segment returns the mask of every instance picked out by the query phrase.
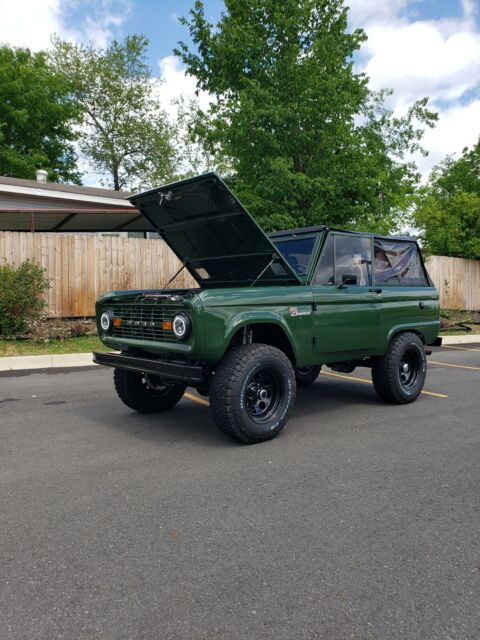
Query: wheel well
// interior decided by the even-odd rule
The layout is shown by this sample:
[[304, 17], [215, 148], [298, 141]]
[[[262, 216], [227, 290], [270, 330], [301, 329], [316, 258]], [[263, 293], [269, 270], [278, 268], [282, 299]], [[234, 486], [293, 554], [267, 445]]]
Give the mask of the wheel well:
[[285, 353], [295, 367], [295, 355], [293, 349], [289, 340], [283, 329], [279, 325], [271, 323], [257, 323], [242, 327], [234, 336], [231, 341], [230, 346], [236, 346], [245, 342], [250, 342], [267, 344], [276, 347]]
[[421, 340], [424, 345], [425, 343], [425, 338], [421, 331], [413, 329], [402, 329], [393, 333], [390, 338], [390, 339], [389, 343], [394, 337], [403, 333], [413, 333], [417, 335]]

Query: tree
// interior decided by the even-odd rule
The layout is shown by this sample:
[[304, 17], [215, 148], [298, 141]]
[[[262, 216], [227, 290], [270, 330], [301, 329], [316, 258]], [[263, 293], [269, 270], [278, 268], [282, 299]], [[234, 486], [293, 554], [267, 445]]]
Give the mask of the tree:
[[432, 171], [428, 184], [422, 191], [414, 215], [414, 223], [420, 228], [423, 241], [427, 250], [434, 254], [474, 259], [480, 259], [480, 138], [472, 149], [465, 148], [458, 160], [448, 157]]
[[34, 178], [36, 169], [42, 168], [48, 171], [50, 181], [79, 181], [79, 176], [76, 170], [76, 157], [72, 143], [75, 139], [74, 125], [78, 118], [78, 109], [69, 99], [67, 86], [64, 80], [48, 62], [45, 53], [32, 53], [26, 48], [12, 48], [0, 45], [0, 174], [20, 178]]
[[407, 208], [418, 179], [415, 165], [403, 161], [405, 154], [418, 149], [424, 126], [432, 126], [436, 116], [428, 110], [426, 100], [415, 103], [403, 118], [396, 118], [384, 105], [388, 92], [373, 93], [368, 86], [368, 78], [353, 70], [353, 58], [367, 37], [362, 30], [347, 31], [347, 10], [339, 0], [225, 0], [226, 10], [215, 27], [206, 20], [202, 0], [197, 0], [189, 16], [181, 21], [189, 30], [194, 47], [181, 42], [175, 52], [185, 64], [188, 73], [196, 77], [198, 88], [207, 91], [215, 98], [207, 112], [197, 111], [193, 133], [211, 152], [222, 155], [232, 168], [230, 180], [245, 204], [267, 229], [274, 229], [323, 223], [331, 225], [387, 231], [396, 226], [399, 212]]
[[146, 61], [147, 39], [141, 35], [133, 35], [125, 38], [123, 42], [113, 41], [107, 49], [70, 43], [55, 39], [52, 60], [69, 85], [72, 97], [83, 113], [84, 118], [80, 134], [80, 148], [95, 170], [109, 175], [108, 182], [115, 190], [150, 186], [172, 179], [174, 173], [175, 157], [173, 142], [174, 129], [169, 123], [155, 96], [158, 80], [150, 78], [150, 71]]

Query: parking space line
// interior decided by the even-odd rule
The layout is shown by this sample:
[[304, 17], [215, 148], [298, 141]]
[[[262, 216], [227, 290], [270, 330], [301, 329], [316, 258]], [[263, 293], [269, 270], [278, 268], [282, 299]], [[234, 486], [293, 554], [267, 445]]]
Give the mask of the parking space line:
[[338, 373], [322, 371], [320, 375], [326, 375], [338, 378], [355, 381], [356, 382], [366, 383], [369, 384], [373, 384], [372, 381], [365, 378], [361, 378], [350, 376], [343, 374], [338, 374]]
[[[321, 375], [325, 375], [346, 380], [350, 380], [356, 382], [369, 384], [373, 384], [372, 381], [364, 378], [349, 376], [344, 374], [340, 374], [332, 372], [322, 371]], [[211, 403], [207, 400], [199, 397], [191, 393], [185, 392], [184, 397], [195, 402], [204, 406], [209, 407]], [[448, 395], [429, 391], [422, 390], [422, 394], [440, 398], [448, 398]]]
[[183, 396], [204, 406], [205, 406], [209, 407], [210, 405], [209, 401], [192, 394], [185, 392]]
[[473, 370], [480, 371], [480, 367], [476, 366], [472, 366], [455, 364], [448, 363], [435, 361], [431, 360], [428, 360], [428, 363], [431, 364], [443, 366], [447, 367], [460, 368], [469, 370]]
[[[362, 383], [373, 384], [372, 381], [365, 378], [360, 378], [337, 373], [331, 372], [322, 371], [321, 375], [325, 375], [334, 377], [353, 381]], [[424, 395], [428, 395], [433, 397], [444, 398], [448, 398], [448, 395], [429, 391], [422, 390], [421, 393]]]
[[455, 349], [469, 351], [480, 352], [480, 349], [478, 348], [470, 348], [457, 346], [449, 345], [445, 345], [444, 349]]

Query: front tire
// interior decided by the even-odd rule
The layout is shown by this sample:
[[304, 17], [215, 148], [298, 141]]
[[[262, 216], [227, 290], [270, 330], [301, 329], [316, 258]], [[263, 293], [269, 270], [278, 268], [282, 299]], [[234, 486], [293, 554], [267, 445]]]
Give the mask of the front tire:
[[143, 374], [121, 369], [114, 369], [114, 383], [115, 389], [119, 397], [125, 405], [134, 410], [141, 413], [148, 414], [165, 411], [171, 408], [180, 401], [185, 391], [185, 386], [179, 384], [162, 382], [158, 377], [152, 376], [149, 378], [151, 386], [147, 386], [147, 377]]
[[297, 385], [303, 387], [311, 385], [318, 377], [320, 373], [321, 369], [321, 365], [314, 366], [310, 366], [295, 369], [295, 374]]
[[227, 353], [216, 370], [210, 387], [210, 402], [215, 422], [222, 432], [240, 442], [247, 444], [259, 443], [276, 437], [287, 422], [290, 410], [294, 403], [296, 391], [295, 372], [289, 359], [282, 351], [269, 345], [255, 343], [247, 345], [243, 345]]
[[413, 402], [422, 391], [426, 377], [427, 363], [424, 346], [417, 334], [406, 332], [393, 337], [386, 353], [381, 357], [377, 358], [372, 367], [372, 379], [376, 392], [384, 401], [395, 404], [405, 404]]

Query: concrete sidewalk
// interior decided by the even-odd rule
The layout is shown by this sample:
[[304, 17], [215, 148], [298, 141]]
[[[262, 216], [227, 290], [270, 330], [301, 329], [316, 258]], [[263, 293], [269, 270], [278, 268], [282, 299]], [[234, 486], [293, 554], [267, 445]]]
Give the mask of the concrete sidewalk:
[[40, 370], [56, 368], [73, 368], [89, 366], [99, 366], [92, 362], [92, 353], [80, 353], [78, 354], [44, 355], [30, 356], [0, 357], [0, 372], [35, 370]]
[[[7, 372], [69, 368], [85, 367], [90, 366], [99, 366], [92, 362], [92, 353], [81, 353], [77, 354], [46, 355], [32, 356], [0, 357], [0, 372]], [[480, 343], [480, 334], [470, 335], [449, 336], [443, 337], [443, 346], [459, 344]]]

